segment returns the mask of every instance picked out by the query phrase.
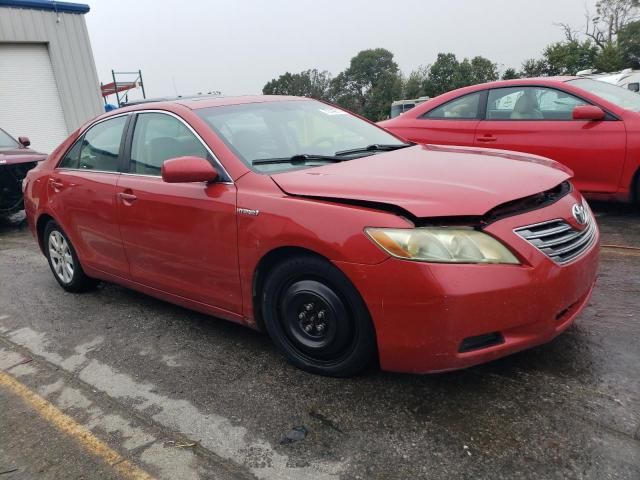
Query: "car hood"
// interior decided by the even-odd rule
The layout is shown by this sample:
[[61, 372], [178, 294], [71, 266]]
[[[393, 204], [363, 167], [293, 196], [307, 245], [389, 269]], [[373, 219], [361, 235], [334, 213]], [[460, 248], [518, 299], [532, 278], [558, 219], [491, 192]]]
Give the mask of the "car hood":
[[30, 149], [23, 148], [21, 149], [0, 150], [0, 165], [7, 165], [23, 163], [44, 161], [48, 156]]
[[298, 196], [389, 204], [402, 208], [418, 218], [448, 216], [481, 216], [500, 204], [552, 189], [572, 176], [571, 170], [555, 162], [542, 157], [499, 150], [429, 145], [420, 145], [343, 162], [306, 169], [273, 174], [272, 178], [285, 193]]

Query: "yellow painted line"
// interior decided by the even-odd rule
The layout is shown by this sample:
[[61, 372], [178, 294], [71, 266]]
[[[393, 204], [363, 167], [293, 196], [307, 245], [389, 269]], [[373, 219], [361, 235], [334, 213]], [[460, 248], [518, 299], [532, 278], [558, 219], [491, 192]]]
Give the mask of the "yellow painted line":
[[76, 441], [88, 452], [110, 466], [123, 478], [129, 480], [153, 480], [152, 476], [129, 461], [108, 446], [89, 431], [53, 405], [32, 391], [13, 377], [0, 369], [0, 385], [5, 387], [18, 396], [27, 404], [37, 411], [40, 416], [63, 433], [71, 437]]

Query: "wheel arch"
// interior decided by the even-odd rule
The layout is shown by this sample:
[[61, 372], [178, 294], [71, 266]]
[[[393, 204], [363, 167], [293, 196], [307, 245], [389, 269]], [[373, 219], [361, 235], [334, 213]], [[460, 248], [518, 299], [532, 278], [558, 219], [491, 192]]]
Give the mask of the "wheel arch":
[[36, 222], [36, 228], [37, 240], [42, 253], [45, 253], [44, 236], [44, 232], [47, 224], [51, 221], [56, 221], [52, 216], [46, 213], [42, 213], [38, 218]]
[[640, 205], [640, 166], [638, 168], [632, 177], [632, 180], [630, 188], [631, 194], [631, 200], [632, 202]]
[[265, 331], [260, 302], [260, 298], [263, 286], [268, 274], [269, 270], [282, 261], [293, 256], [312, 256], [326, 261], [332, 263], [327, 257], [307, 248], [295, 246], [281, 246], [271, 250], [264, 254], [258, 262], [254, 270], [252, 284], [252, 296], [254, 319], [259, 330]]

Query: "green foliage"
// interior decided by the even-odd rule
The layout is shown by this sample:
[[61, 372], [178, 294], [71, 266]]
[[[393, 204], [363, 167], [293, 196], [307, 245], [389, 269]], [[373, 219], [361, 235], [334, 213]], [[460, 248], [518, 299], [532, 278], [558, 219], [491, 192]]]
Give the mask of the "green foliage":
[[522, 65], [522, 69], [519, 75], [522, 78], [533, 77], [537, 77], [546, 75], [547, 69], [547, 65], [545, 59], [527, 59]]
[[440, 53], [435, 61], [431, 66], [423, 85], [422, 91], [427, 95], [433, 97], [454, 89], [470, 85], [496, 80], [499, 78], [497, 70], [497, 65], [484, 57], [478, 56], [470, 60], [466, 58], [460, 63], [453, 53]]
[[426, 95], [423, 89], [423, 87], [428, 77], [429, 71], [429, 67], [419, 67], [419, 68], [411, 72], [404, 83], [404, 92], [402, 97], [406, 99], [411, 99], [420, 97]]
[[625, 66], [620, 47], [616, 44], [607, 44], [602, 48], [601, 48], [593, 62], [593, 67], [600, 72], [611, 72], [621, 70], [625, 68]]
[[393, 54], [388, 50], [380, 48], [361, 51], [351, 59], [349, 67], [335, 78], [331, 86], [332, 99], [339, 105], [361, 114], [372, 120], [377, 121], [386, 118], [390, 109], [391, 102], [402, 95], [402, 80], [397, 64], [393, 59]]
[[617, 37], [621, 57], [625, 68], [629, 68], [640, 69], [640, 21], [635, 21], [630, 23], [620, 30]]
[[517, 71], [513, 68], [507, 68], [504, 72], [502, 76], [502, 80], [507, 80], [518, 79], [519, 75]]
[[273, 79], [263, 87], [263, 94], [270, 95], [285, 95], [304, 96], [319, 99], [328, 99], [331, 85], [331, 76], [329, 72], [313, 69], [294, 74], [287, 72], [276, 79]]
[[[462, 83], [466, 85], [470, 85], [498, 80], [499, 76], [498, 74], [497, 65], [486, 58], [480, 56], [476, 56], [471, 61], [471, 73], [469, 77], [464, 79]], [[462, 62], [466, 61], [466, 59]]]
[[456, 57], [453, 53], [439, 53], [436, 60], [430, 67], [428, 76], [423, 85], [423, 90], [427, 96], [433, 97], [453, 89], [457, 88], [457, 79], [460, 65]]
[[543, 54], [545, 65], [546, 63], [544, 74], [549, 76], [560, 75], [574, 75], [579, 71], [593, 67], [595, 59], [598, 55], [598, 48], [591, 41], [587, 40], [580, 42], [576, 40], [569, 40], [569, 41], [553, 43], [544, 50]]

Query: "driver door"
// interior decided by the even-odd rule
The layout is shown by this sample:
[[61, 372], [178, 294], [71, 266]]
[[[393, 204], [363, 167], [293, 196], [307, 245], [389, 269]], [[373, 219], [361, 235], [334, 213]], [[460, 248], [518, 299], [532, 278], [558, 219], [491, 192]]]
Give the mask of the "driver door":
[[228, 181], [217, 166], [221, 180], [210, 183], [192, 183], [172, 184], [164, 183], [160, 175], [162, 163], [167, 159], [185, 156], [199, 156], [215, 163], [208, 149], [183, 120], [169, 113], [147, 112], [135, 115], [133, 132], [128, 139], [128, 172], [122, 175], [117, 186], [117, 198], [120, 229], [126, 255], [129, 262], [131, 279], [148, 287], [236, 313], [241, 313], [240, 284], [237, 255], [236, 186]]
[[[479, 122], [476, 132], [476, 146], [517, 151], [539, 155], [558, 161], [575, 171], [574, 182], [578, 189], [588, 192], [613, 192], [617, 190], [626, 154], [626, 134], [624, 123], [610, 116], [602, 121], [574, 120], [572, 116], [573, 107], [589, 103], [560, 89], [532, 86], [517, 86], [489, 90], [485, 118]], [[529, 101], [523, 101], [527, 95]]]

